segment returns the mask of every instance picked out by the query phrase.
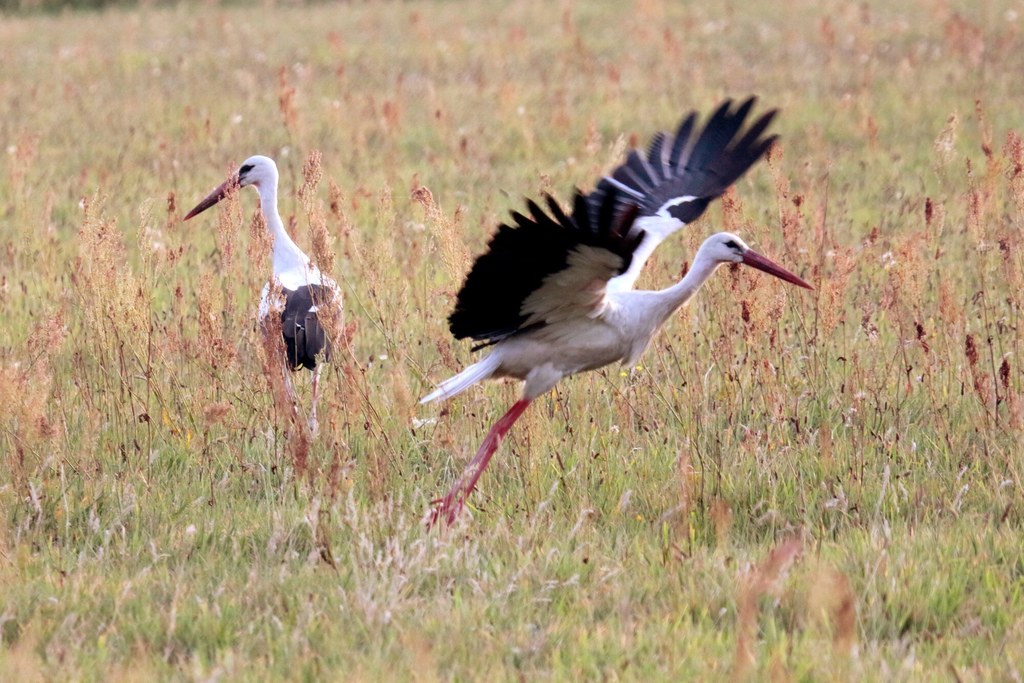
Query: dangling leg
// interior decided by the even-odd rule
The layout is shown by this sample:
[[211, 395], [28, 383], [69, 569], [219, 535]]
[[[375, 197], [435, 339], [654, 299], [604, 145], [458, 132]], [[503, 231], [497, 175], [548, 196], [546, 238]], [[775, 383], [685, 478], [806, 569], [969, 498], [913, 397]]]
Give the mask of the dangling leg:
[[[291, 378], [291, 373], [284, 346], [281, 342], [280, 328], [261, 321], [260, 328], [262, 333], [264, 350], [267, 355], [264, 368], [271, 386], [271, 391], [275, 406], [279, 411], [287, 412], [290, 407], [290, 420], [297, 420], [299, 413], [297, 396]], [[275, 381], [273, 375], [280, 372], [280, 386]]]
[[427, 526], [432, 527], [441, 516], [445, 516], [448, 524], [453, 523], [460, 511], [467, 497], [471, 493], [494, 453], [509, 430], [533, 400], [524, 398], [516, 402], [491, 428], [473, 459], [466, 467], [456, 483], [443, 499], [432, 502], [435, 506]]
[[299, 408], [297, 396], [294, 387], [291, 376], [291, 371], [286, 361], [282, 358], [281, 368], [285, 398], [291, 409], [292, 418], [297, 420], [299, 415]]
[[318, 363], [312, 373], [311, 385], [312, 391], [311, 408], [311, 412], [309, 420], [309, 427], [312, 435], [316, 436], [318, 432], [317, 405], [319, 394], [318, 392], [320, 375], [322, 368], [322, 364]]

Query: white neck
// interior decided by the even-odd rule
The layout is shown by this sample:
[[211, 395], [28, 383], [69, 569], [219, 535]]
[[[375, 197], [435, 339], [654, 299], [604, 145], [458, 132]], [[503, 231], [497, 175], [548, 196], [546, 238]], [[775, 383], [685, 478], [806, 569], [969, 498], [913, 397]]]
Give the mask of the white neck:
[[677, 284], [665, 289], [652, 293], [655, 299], [655, 309], [663, 322], [675, 311], [688, 302], [714, 273], [721, 263], [711, 258], [702, 249], [697, 252], [693, 265], [682, 279]]
[[643, 216], [636, 220], [635, 225], [644, 231], [644, 237], [633, 253], [630, 266], [624, 273], [609, 280], [606, 291], [613, 292], [631, 291], [649, 257], [665, 238], [683, 226], [682, 222], [673, 218], [666, 219], [660, 216]]
[[255, 185], [260, 197], [261, 209], [273, 239], [272, 250], [272, 270], [275, 277], [289, 270], [308, 267], [309, 259], [295, 243], [285, 229], [277, 207], [277, 185], [259, 184]]

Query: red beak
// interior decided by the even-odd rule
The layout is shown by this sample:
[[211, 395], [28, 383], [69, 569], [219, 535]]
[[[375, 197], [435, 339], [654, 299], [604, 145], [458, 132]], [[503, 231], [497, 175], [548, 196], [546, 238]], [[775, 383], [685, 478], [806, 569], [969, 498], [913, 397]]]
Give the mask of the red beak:
[[742, 263], [746, 265], [762, 271], [795, 285], [811, 290], [814, 288], [799, 277], [765, 257], [752, 250], [748, 250], [744, 253]]
[[238, 177], [232, 177], [213, 190], [210, 194], [195, 206], [182, 220], [186, 221], [211, 207], [219, 202], [239, 185]]

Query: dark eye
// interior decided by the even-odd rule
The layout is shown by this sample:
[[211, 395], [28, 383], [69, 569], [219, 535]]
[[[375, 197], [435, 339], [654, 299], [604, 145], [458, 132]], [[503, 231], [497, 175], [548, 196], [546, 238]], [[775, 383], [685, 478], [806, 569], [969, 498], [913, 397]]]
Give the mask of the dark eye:
[[739, 249], [739, 245], [733, 240], [728, 240], [730, 241], [725, 242], [725, 246], [729, 247], [731, 249], [737, 250]]
[[251, 164], [247, 164], [240, 167], [238, 174], [240, 178], [241, 177], [245, 176], [248, 172], [252, 170], [254, 166]]

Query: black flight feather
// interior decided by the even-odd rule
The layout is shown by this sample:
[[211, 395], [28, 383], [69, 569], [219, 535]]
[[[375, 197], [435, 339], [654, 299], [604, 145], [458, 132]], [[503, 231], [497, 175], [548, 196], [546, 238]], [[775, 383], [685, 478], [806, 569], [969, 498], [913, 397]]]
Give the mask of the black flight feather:
[[637, 207], [619, 201], [619, 191], [613, 187], [606, 195], [603, 203], [594, 204], [577, 189], [571, 215], [566, 213], [551, 196], [546, 198], [550, 214], [530, 199], [527, 204], [530, 217], [512, 211], [514, 227], [503, 223], [490, 241], [486, 252], [476, 259], [457, 297], [456, 305], [448, 320], [451, 333], [458, 339], [469, 338], [486, 342], [484, 346], [525, 330], [524, 325], [530, 316], [522, 311], [525, 300], [544, 283], [546, 278], [567, 268], [570, 254], [581, 245], [604, 249], [619, 257], [618, 275], [629, 267], [632, 256], [644, 233], [633, 228]]
[[[691, 222], [700, 216], [711, 201], [719, 196], [762, 157], [778, 136], [762, 137], [778, 110], [772, 110], [758, 117], [743, 134], [742, 129], [756, 101], [752, 96], [733, 109], [733, 100], [727, 100], [719, 106], [700, 130], [696, 129], [697, 114], [693, 111], [683, 119], [671, 140], [663, 133], [655, 134], [645, 158], [638, 150], [632, 150], [623, 164], [599, 182], [589, 199], [594, 206], [602, 204], [610, 188], [619, 188], [620, 200], [638, 203], [641, 216], [651, 216], [663, 211], [685, 223]], [[683, 197], [695, 197], [691, 200], [674, 202]]]
[[[319, 307], [330, 301], [333, 293], [329, 288], [319, 285], [307, 285], [295, 290], [284, 289], [285, 303], [281, 321], [289, 367], [294, 371], [300, 368], [315, 369], [318, 359], [326, 361], [330, 359], [331, 346], [327, 333], [318, 316]], [[318, 310], [312, 310], [316, 306]]]

